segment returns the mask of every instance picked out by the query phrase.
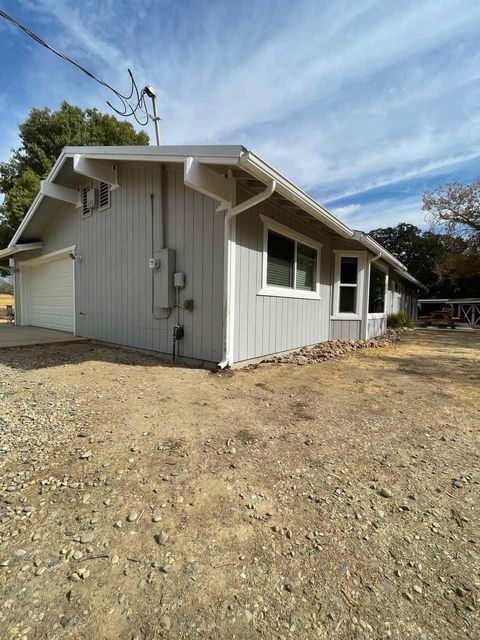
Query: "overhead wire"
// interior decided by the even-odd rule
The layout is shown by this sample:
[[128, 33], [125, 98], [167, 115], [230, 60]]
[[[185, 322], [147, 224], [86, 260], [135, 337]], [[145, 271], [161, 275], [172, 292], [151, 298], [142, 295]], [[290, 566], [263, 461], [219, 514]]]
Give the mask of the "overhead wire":
[[[146, 89], [139, 90], [133, 75], [130, 69], [127, 70], [131, 81], [130, 93], [124, 95], [109, 84], [63, 53], [50, 45], [40, 37], [32, 31], [2, 10], [0, 10], [0, 16], [21, 30], [28, 36], [36, 42], [60, 58], [74, 66], [83, 73], [113, 93], [122, 104], [122, 108], [116, 108], [111, 102], [107, 100], [108, 106], [119, 115], [123, 117], [134, 117], [137, 123], [141, 126], [146, 126], [150, 120], [154, 119], [148, 111], [145, 98], [146, 93]], [[134, 93], [136, 102], [130, 103]]]

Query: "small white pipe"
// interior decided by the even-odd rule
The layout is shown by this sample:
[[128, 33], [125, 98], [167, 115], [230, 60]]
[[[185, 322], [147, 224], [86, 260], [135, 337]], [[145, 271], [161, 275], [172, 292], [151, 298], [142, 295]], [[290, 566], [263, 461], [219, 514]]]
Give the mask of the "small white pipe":
[[235, 239], [232, 227], [235, 223], [235, 217], [239, 214], [267, 199], [273, 194], [276, 188], [277, 184], [275, 180], [271, 180], [263, 191], [242, 203], [227, 210], [225, 217], [224, 237], [225, 239], [225, 253], [226, 267], [224, 271], [224, 329], [222, 353], [222, 360], [218, 363], [217, 368], [222, 370], [231, 365], [232, 355], [233, 327], [233, 314], [232, 312], [235, 292], [234, 288], [235, 280], [235, 255], [234, 251]]

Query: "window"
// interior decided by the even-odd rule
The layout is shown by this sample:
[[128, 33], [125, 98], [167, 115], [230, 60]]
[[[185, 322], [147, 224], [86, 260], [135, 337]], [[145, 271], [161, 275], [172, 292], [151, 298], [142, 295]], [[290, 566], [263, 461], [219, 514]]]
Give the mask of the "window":
[[358, 269], [358, 258], [356, 257], [342, 256], [340, 266], [340, 279], [339, 302], [339, 313], [356, 313]]
[[279, 286], [293, 288], [294, 284], [295, 241], [294, 241], [270, 231], [268, 233], [268, 252], [267, 275], [267, 284], [273, 286]]
[[386, 272], [375, 264], [370, 264], [370, 271], [369, 297], [368, 306], [368, 314], [384, 314], [385, 310], [385, 300], [386, 282], [387, 276]]
[[264, 295], [295, 297], [312, 297], [319, 298], [319, 253], [322, 245], [267, 217], [262, 215], [261, 218], [264, 223], [264, 271], [262, 288], [259, 294]]
[[333, 318], [355, 319], [359, 319], [361, 315], [363, 273], [365, 261], [365, 252], [345, 251], [335, 251], [335, 276], [334, 285]]

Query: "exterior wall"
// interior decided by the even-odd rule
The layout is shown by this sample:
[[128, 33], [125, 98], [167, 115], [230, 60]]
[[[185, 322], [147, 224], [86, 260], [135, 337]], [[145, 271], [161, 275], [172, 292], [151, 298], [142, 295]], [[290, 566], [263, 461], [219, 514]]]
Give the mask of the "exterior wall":
[[367, 328], [366, 337], [367, 339], [381, 335], [385, 333], [387, 329], [387, 325], [386, 316], [382, 318], [367, 318]]
[[356, 340], [361, 338], [361, 321], [355, 320], [331, 320], [331, 333], [330, 335], [331, 339], [346, 340]]
[[[328, 340], [331, 299], [331, 240], [308, 225], [297, 220], [292, 215], [274, 207], [267, 201], [238, 215], [236, 221], [234, 323], [234, 363], [289, 350]], [[262, 286], [263, 264], [263, 240], [264, 228], [259, 214], [263, 214], [323, 244], [321, 251], [320, 282], [320, 300], [259, 295]], [[250, 196], [239, 188], [237, 192], [237, 201], [241, 202]]]
[[400, 278], [395, 273], [391, 271], [390, 276], [387, 299], [387, 313], [394, 313], [402, 311], [410, 315], [414, 321], [417, 317], [417, 306], [418, 294], [416, 289]]
[[[75, 260], [75, 291], [76, 331], [78, 335], [107, 342], [171, 354], [173, 328], [176, 323], [176, 311], [172, 309], [168, 319], [155, 319], [152, 313], [152, 274], [147, 261], [160, 246], [162, 189], [161, 168], [158, 164], [118, 163], [120, 188], [111, 192], [111, 207], [103, 212], [95, 211], [91, 217], [83, 218], [80, 211], [66, 205], [42, 233], [42, 255], [76, 244], [76, 253], [81, 255], [81, 260]], [[180, 356], [208, 362], [217, 362], [221, 359], [223, 316], [223, 249], [224, 217], [215, 213], [216, 202], [184, 186], [183, 171], [170, 167], [167, 171], [167, 247], [176, 250], [176, 271], [186, 272], [186, 288], [180, 293], [180, 301], [194, 299], [193, 311], [180, 311], [179, 323], [184, 325], [185, 336], [178, 344]], [[151, 197], [154, 193], [154, 212], [152, 224]]]

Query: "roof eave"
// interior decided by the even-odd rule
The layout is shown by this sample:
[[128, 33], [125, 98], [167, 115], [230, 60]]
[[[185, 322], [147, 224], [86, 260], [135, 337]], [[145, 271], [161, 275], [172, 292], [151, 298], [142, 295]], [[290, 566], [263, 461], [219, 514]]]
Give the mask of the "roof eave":
[[239, 166], [246, 171], [261, 181], [267, 183], [274, 179], [276, 183], [276, 191], [288, 200], [301, 208], [343, 237], [346, 238], [353, 238], [354, 232], [350, 228], [339, 220], [324, 207], [265, 162], [251, 151], [244, 150], [239, 161]]

